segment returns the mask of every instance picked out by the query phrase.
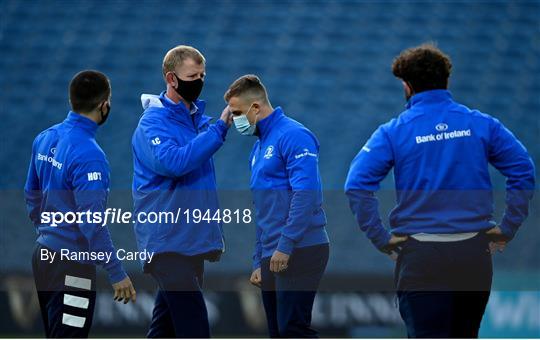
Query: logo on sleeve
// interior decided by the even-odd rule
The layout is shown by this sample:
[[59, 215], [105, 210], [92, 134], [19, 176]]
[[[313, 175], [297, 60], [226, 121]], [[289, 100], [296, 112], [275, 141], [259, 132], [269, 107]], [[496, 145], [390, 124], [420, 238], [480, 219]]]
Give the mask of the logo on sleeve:
[[308, 156], [311, 157], [317, 157], [317, 155], [318, 154], [310, 152], [307, 148], [302, 150], [304, 151], [303, 152], [294, 156], [295, 158], [296, 159], [297, 159]]
[[101, 173], [102, 172], [89, 172], [88, 174], [87, 172], [88, 180], [89, 181], [101, 181], [102, 178]]
[[264, 159], [270, 159], [273, 155], [274, 148], [271, 144], [270, 146], [268, 146], [266, 150], [264, 155]]
[[156, 146], [157, 145], [161, 144], [160, 138], [159, 137], [155, 137], [155, 138], [151, 140], [152, 145]]

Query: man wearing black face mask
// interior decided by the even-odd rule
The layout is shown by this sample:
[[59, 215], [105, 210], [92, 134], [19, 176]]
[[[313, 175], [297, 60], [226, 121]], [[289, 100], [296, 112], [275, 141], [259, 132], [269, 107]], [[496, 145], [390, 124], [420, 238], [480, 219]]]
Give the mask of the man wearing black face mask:
[[[91, 326], [96, 296], [96, 264], [100, 265], [107, 271], [114, 290], [114, 300], [126, 302], [135, 300], [136, 293], [130, 280], [117, 257], [107, 227], [85, 215], [74, 220], [67, 217], [80, 213], [103, 214], [106, 208], [109, 185], [109, 166], [105, 155], [94, 139], [99, 125], [103, 124], [109, 115], [111, 91], [109, 81], [105, 75], [96, 71], [84, 71], [77, 74], [70, 83], [70, 100], [72, 109], [64, 121], [49, 128], [37, 136], [32, 147], [32, 155], [25, 187], [25, 196], [29, 215], [38, 233], [37, 243], [32, 260], [34, 277], [47, 338], [72, 338], [87, 337]], [[64, 222], [51, 223], [51, 213], [64, 215]], [[79, 261], [69, 260], [65, 254], [77, 254]]]
[[[212, 156], [222, 145], [232, 120], [229, 110], [225, 109], [216, 123], [210, 124], [211, 117], [204, 115], [205, 102], [198, 99], [204, 83], [205, 69], [205, 60], [202, 54], [193, 47], [180, 45], [170, 50], [163, 60], [163, 74], [167, 89], [158, 96], [142, 94], [141, 98], [144, 111], [132, 139], [134, 166], [133, 193], [135, 214], [139, 215], [154, 212], [201, 211], [213, 214], [219, 209]], [[169, 221], [160, 221], [153, 223], [138, 221], [134, 224], [139, 251], [155, 252], [151, 262], [143, 263], [143, 269], [157, 281], [159, 288], [156, 298], [148, 337], [157, 338], [179, 337], [197, 338], [210, 336], [208, 317], [202, 292], [204, 261], [218, 261], [224, 249], [222, 226], [217, 220], [195, 222], [185, 218], [179, 218], [177, 222]]]

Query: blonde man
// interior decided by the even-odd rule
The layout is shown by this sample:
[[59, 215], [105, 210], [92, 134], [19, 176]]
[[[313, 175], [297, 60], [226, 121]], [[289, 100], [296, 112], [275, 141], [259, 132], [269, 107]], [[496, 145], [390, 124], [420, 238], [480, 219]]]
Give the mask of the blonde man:
[[[163, 72], [166, 88], [159, 96], [142, 94], [141, 98], [144, 111], [132, 139], [134, 165], [133, 194], [135, 214], [155, 212], [173, 212], [197, 209], [214, 212], [219, 208], [212, 155], [222, 146], [231, 121], [229, 112], [225, 110], [215, 124], [210, 124], [210, 117], [204, 115], [205, 102], [198, 99], [204, 84], [205, 70], [205, 58], [196, 48], [180, 45], [168, 51], [163, 61]], [[187, 218], [180, 218], [176, 221], [160, 221], [156, 223], [135, 223], [135, 230], [139, 251], [155, 252], [154, 259], [143, 264], [144, 271], [154, 277], [159, 287], [148, 337], [186, 337], [190, 338], [210, 336], [207, 312], [201, 288], [203, 284], [204, 260], [218, 261], [224, 248], [221, 224], [215, 221], [195, 223]]]

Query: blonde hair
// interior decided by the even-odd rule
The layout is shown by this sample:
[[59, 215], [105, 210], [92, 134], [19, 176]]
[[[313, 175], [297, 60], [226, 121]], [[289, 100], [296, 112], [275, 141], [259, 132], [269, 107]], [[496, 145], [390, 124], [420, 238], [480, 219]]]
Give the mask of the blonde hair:
[[168, 72], [174, 72], [177, 66], [181, 66], [186, 59], [190, 58], [194, 60], [197, 64], [205, 63], [205, 59], [201, 52], [195, 48], [190, 46], [184, 45], [178, 45], [167, 52], [163, 60], [162, 69], [164, 78]]

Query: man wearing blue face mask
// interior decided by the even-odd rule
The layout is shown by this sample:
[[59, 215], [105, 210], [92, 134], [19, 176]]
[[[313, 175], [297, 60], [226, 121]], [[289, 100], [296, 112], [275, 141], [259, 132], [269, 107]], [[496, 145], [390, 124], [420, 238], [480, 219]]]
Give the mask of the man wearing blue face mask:
[[152, 276], [159, 285], [148, 337], [155, 338], [197, 338], [210, 336], [208, 317], [202, 292], [204, 268], [204, 261], [218, 261], [225, 248], [221, 223], [215, 220], [195, 222], [185, 217], [185, 211], [209, 211], [212, 215], [219, 209], [213, 160], [212, 156], [222, 146], [232, 120], [228, 110], [224, 110], [219, 120], [211, 125], [210, 118], [204, 114], [205, 102], [197, 99], [204, 85], [205, 67], [205, 58], [196, 48], [181, 45], [169, 50], [163, 61], [163, 75], [167, 88], [160, 96], [142, 95], [143, 113], [132, 139], [134, 165], [133, 194], [135, 215], [140, 216], [161, 212], [177, 214], [177, 220], [158, 220], [156, 224], [147, 220], [136, 220], [135, 229], [139, 251], [155, 252], [154, 258], [143, 264], [144, 271]]
[[262, 288], [262, 295], [270, 336], [291, 338], [316, 337], [318, 333], [311, 328], [311, 313], [316, 292], [328, 261], [329, 251], [325, 212], [322, 208], [322, 189], [318, 166], [319, 143], [313, 134], [301, 124], [285, 115], [280, 107], [272, 108], [265, 87], [257, 76], [247, 75], [236, 80], [229, 88], [224, 97], [233, 116], [235, 127], [241, 135], [254, 135], [258, 137], [250, 157], [251, 179], [250, 185], [253, 195], [257, 219], [255, 252], [253, 258], [253, 270], [250, 280], [252, 284]]

